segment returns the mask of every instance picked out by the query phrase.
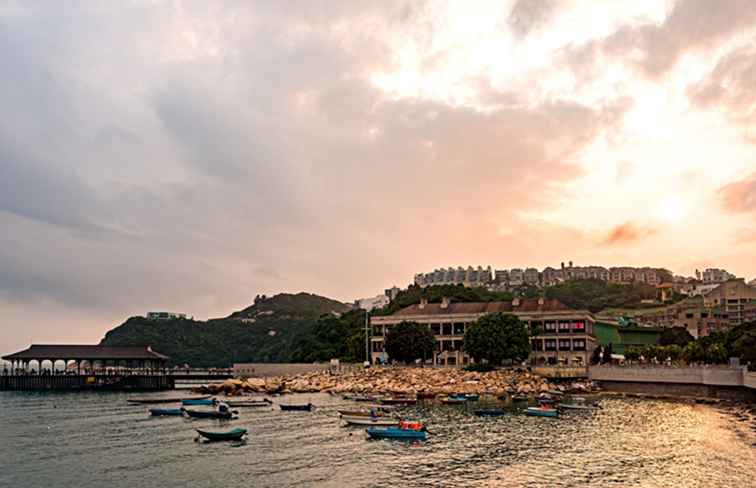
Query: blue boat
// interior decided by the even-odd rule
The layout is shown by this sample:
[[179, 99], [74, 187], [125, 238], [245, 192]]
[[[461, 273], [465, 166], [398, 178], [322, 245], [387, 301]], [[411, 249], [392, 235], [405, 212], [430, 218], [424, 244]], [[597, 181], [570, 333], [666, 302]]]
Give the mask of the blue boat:
[[178, 408], [153, 408], [148, 410], [152, 416], [181, 416], [183, 413], [182, 409]]
[[380, 428], [378, 427], [371, 427], [365, 430], [372, 439], [385, 439], [408, 440], [426, 440], [426, 432], [421, 430], [420, 431], [416, 430], [404, 429], [393, 427]]
[[498, 408], [489, 408], [485, 409], [479, 409], [474, 411], [474, 415], [481, 417], [490, 417], [501, 416], [505, 415], [505, 410]]
[[206, 399], [186, 399], [181, 401], [182, 405], [187, 406], [212, 406], [216, 404], [217, 400], [213, 398], [208, 398]]
[[550, 417], [558, 417], [558, 411], [552, 408], [536, 407], [528, 407], [524, 413], [529, 416]]

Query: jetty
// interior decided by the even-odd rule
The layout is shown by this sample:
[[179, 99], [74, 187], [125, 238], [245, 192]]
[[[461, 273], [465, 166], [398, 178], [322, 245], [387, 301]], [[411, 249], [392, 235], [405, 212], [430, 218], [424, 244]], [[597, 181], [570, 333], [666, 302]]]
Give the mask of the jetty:
[[125, 390], [142, 391], [175, 389], [177, 380], [210, 381], [231, 378], [231, 370], [193, 370], [168, 368], [169, 357], [153, 350], [148, 346], [53, 345], [32, 345], [27, 349], [1, 357], [11, 365], [4, 368], [0, 377], [0, 391], [6, 390], [25, 391], [48, 390], [74, 391], [79, 390]]

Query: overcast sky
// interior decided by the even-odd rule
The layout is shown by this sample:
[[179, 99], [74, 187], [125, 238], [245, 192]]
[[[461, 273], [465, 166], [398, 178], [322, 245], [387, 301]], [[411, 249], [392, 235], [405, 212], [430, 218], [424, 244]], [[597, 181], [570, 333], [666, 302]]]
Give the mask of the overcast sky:
[[377, 1], [22, 1], [4, 0], [0, 10], [0, 353], [38, 342], [94, 342], [126, 317], [164, 308], [204, 318], [224, 315], [248, 305], [257, 293], [308, 291], [343, 300], [373, 295], [394, 284], [405, 286], [415, 273], [449, 265], [544, 266], [572, 260], [579, 264], [663, 266], [690, 275], [696, 268], [723, 267], [750, 279], [756, 275], [756, 9], [752, 0], [661, 0]]

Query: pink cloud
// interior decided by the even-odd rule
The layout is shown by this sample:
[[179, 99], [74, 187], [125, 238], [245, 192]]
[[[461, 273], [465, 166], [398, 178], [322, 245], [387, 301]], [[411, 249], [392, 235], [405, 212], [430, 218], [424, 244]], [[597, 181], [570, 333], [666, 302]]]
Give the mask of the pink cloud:
[[604, 241], [604, 244], [609, 245], [617, 245], [627, 243], [635, 242], [652, 235], [658, 232], [658, 230], [650, 227], [644, 227], [632, 222], [626, 222], [612, 229]]

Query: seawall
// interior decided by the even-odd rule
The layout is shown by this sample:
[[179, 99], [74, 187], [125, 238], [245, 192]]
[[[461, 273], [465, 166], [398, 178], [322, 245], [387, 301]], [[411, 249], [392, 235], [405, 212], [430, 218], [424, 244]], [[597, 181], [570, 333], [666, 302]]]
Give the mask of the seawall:
[[589, 369], [589, 378], [597, 382], [604, 388], [611, 391], [685, 397], [704, 397], [752, 402], [756, 402], [756, 373], [750, 373], [744, 368], [700, 367], [645, 367], [593, 366]]

